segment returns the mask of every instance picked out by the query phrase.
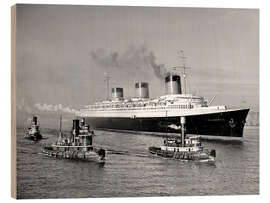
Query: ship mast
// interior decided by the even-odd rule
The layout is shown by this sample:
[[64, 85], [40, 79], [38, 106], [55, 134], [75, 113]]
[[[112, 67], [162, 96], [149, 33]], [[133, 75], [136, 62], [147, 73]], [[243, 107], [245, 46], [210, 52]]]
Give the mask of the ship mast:
[[60, 116], [60, 134], [62, 134], [62, 113]]
[[176, 68], [180, 68], [183, 69], [184, 86], [184, 94], [186, 94], [187, 78], [186, 80], [187, 76], [186, 73], [186, 69], [190, 69], [190, 67], [187, 67], [185, 61], [187, 58], [188, 57], [184, 56], [184, 51], [182, 50], [180, 50], [180, 54], [179, 58], [182, 60], [182, 64], [181, 66], [173, 67], [174, 70], [176, 70]]
[[107, 100], [109, 100], [109, 86], [110, 78], [111, 78], [108, 73], [104, 72], [106, 73], [104, 73], [105, 77], [104, 81], [106, 82], [107, 90]]
[[60, 127], [59, 125], [60, 129], [59, 136], [58, 137], [57, 144], [60, 144], [62, 141], [62, 113], [60, 116]]

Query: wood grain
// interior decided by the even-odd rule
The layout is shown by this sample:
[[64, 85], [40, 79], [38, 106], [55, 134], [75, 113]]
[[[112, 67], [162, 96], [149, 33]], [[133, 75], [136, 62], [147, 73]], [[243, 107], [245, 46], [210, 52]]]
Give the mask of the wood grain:
[[16, 185], [16, 5], [11, 6], [11, 195], [14, 199], [15, 198], [17, 197], [16, 190], [17, 186]]

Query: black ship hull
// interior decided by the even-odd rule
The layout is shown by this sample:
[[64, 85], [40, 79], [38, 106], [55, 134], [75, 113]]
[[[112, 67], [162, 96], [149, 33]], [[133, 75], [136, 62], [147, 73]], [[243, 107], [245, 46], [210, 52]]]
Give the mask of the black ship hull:
[[[227, 111], [216, 113], [196, 115], [186, 116], [186, 134], [193, 134], [215, 136], [243, 137], [243, 132], [247, 115], [250, 109], [241, 109], [239, 110]], [[179, 126], [180, 124], [180, 117], [164, 117], [130, 118], [122, 118], [112, 117], [108, 118], [102, 117], [86, 117], [86, 122], [92, 127], [98, 129], [108, 129], [115, 130], [136, 131], [151, 132], [168, 133], [180, 133], [181, 131], [179, 128], [178, 130], [168, 127], [172, 124]]]

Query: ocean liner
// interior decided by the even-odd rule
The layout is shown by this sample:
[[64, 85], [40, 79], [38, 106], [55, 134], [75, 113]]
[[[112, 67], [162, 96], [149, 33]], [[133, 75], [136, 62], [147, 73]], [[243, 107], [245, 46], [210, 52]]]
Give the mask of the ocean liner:
[[119, 87], [115, 87], [111, 89], [111, 99], [104, 100], [91, 105], [86, 106], [85, 108], [81, 109], [78, 116], [86, 118], [86, 122], [96, 129], [101, 129], [127, 131], [147, 132], [156, 133], [177, 133], [181, 132], [180, 122], [179, 117], [186, 116], [186, 133], [191, 134], [215, 136], [220, 136], [243, 137], [243, 132], [249, 108], [244, 108], [234, 109], [228, 108], [224, 105], [216, 106], [211, 106], [212, 100], [208, 103], [203, 97], [190, 94], [186, 94], [186, 83], [185, 66], [184, 68], [184, 93], [182, 93], [181, 84], [181, 77], [177, 74], [168, 74], [165, 78], [165, 95], [155, 98], [149, 98], [149, 84], [145, 82], [139, 82], [135, 84], [136, 96], [125, 100], [123, 88]]

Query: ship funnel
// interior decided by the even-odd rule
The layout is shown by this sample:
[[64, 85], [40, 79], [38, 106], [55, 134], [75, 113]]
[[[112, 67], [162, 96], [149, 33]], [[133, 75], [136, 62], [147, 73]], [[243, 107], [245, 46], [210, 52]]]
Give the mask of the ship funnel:
[[122, 100], [123, 98], [123, 88], [115, 87], [117, 88], [112, 88], [111, 94], [112, 100]]
[[37, 116], [33, 116], [33, 117], [32, 121], [34, 125], [37, 125]]
[[139, 82], [135, 84], [136, 93], [136, 97], [141, 98], [149, 98], [149, 90], [148, 83], [144, 82]]
[[182, 94], [181, 87], [181, 79], [179, 75], [168, 75], [165, 79], [165, 92], [167, 95], [172, 94]]

